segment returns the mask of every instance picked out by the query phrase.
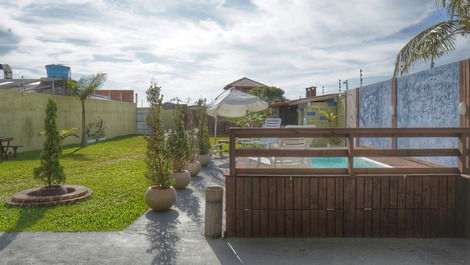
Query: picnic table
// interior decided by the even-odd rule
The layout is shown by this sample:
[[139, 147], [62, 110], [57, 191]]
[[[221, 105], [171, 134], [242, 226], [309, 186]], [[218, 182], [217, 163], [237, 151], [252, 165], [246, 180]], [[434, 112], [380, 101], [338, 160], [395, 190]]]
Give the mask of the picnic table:
[[229, 153], [227, 152], [229, 151], [223, 150], [223, 146], [224, 144], [228, 144], [231, 142], [228, 140], [217, 140], [217, 144], [214, 147], [214, 153], [219, 153], [220, 156], [223, 157], [223, 153], [225, 152]]
[[17, 146], [11, 145], [11, 143], [14, 139], [14, 137], [4, 137], [0, 136], [0, 159], [5, 159], [5, 160], [9, 158], [9, 152], [8, 154], [9, 149], [12, 149], [13, 151], [13, 156], [16, 157], [17, 149], [22, 146]]

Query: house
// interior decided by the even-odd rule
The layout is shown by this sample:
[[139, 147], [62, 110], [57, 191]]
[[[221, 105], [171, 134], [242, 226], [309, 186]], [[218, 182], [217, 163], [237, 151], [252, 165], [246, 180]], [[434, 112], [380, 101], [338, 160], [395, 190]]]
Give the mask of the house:
[[340, 117], [331, 126], [338, 127], [344, 127], [345, 115], [343, 115], [345, 110], [344, 101], [342, 94], [330, 94], [319, 96], [316, 95], [316, 86], [305, 88], [306, 92], [306, 97], [278, 103], [269, 104], [275, 115], [282, 119], [282, 125], [314, 125], [317, 127], [326, 127], [330, 126], [327, 120], [323, 115], [319, 114], [322, 111], [335, 114], [340, 113]]
[[95, 90], [95, 96], [102, 96], [108, 99], [112, 100], [125, 102], [134, 103], [134, 91], [132, 90], [103, 90], [99, 89], [101, 90]]
[[243, 92], [247, 92], [253, 88], [258, 87], [263, 87], [268, 86], [254, 80], [250, 79], [246, 77], [244, 77], [240, 79], [232, 82], [228, 84], [224, 87], [224, 90], [228, 90], [229, 89], [234, 88]]

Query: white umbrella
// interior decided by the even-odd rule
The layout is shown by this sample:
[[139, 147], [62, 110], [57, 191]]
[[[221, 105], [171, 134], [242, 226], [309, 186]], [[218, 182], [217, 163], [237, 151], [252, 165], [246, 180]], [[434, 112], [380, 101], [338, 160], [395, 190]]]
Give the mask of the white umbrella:
[[246, 116], [248, 112], [257, 112], [265, 110], [269, 107], [267, 103], [256, 96], [248, 94], [232, 88], [216, 98], [213, 103], [210, 104], [206, 110], [207, 114], [215, 118], [214, 138], [214, 144], [216, 143], [217, 121], [217, 116], [226, 117], [241, 117]]

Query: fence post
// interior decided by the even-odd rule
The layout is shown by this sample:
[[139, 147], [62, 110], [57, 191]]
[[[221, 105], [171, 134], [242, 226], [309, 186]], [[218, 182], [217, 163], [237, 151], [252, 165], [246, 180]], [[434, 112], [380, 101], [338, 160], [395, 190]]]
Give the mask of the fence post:
[[230, 176], [232, 176], [232, 177], [236, 175], [236, 171], [235, 162], [236, 162], [235, 157], [235, 152], [236, 144], [234, 131], [231, 128], [230, 130], [230, 141], [229, 150], [230, 168]]
[[204, 235], [210, 237], [221, 237], [222, 233], [222, 221], [223, 199], [223, 187], [215, 185], [211, 186], [208, 186], [206, 190], [206, 199], [205, 220], [205, 224]]
[[[396, 78], [392, 78], [391, 81], [391, 106], [393, 109], [393, 113], [391, 113], [391, 123], [392, 121], [391, 127], [393, 128], [397, 128], [397, 80]], [[395, 136], [396, 137], [392, 137], [392, 149], [397, 149], [397, 137]]]
[[350, 176], [353, 176], [354, 174], [354, 137], [351, 135], [349, 135], [348, 138], [348, 172]]

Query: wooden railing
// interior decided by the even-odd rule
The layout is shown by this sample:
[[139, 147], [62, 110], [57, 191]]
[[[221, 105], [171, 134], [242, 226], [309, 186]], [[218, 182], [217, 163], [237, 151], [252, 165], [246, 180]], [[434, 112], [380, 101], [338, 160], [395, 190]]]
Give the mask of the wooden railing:
[[[331, 175], [382, 175], [401, 174], [405, 175], [422, 174], [452, 174], [459, 175], [468, 173], [468, 137], [470, 133], [470, 128], [282, 128], [278, 129], [258, 128], [230, 128], [230, 176], [245, 175]], [[236, 168], [236, 157], [348, 157], [348, 168]], [[236, 138], [300, 138], [307, 138], [330, 137], [346, 137], [346, 148], [321, 148], [293, 149], [236, 149]], [[361, 137], [397, 138], [404, 137], [458, 137], [458, 148], [399, 149], [374, 149], [357, 146], [354, 139]], [[425, 157], [427, 156], [453, 156], [458, 158], [458, 167], [427, 167], [423, 168], [407, 167], [379, 168], [354, 168], [354, 157]]]

